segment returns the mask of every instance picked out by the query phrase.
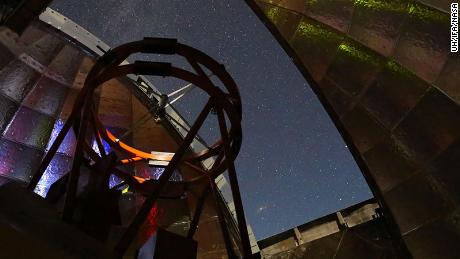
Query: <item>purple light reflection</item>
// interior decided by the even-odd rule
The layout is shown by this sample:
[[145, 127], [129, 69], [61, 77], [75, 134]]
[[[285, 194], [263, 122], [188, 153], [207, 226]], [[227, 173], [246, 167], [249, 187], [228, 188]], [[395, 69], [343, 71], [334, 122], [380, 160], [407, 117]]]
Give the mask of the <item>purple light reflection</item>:
[[[158, 180], [159, 178], [163, 173], [165, 169], [166, 168], [160, 167], [150, 167], [147, 165], [142, 164], [138, 164], [136, 167], [136, 175], [143, 178], [148, 179], [153, 179]], [[172, 181], [180, 181], [182, 180], [182, 176], [176, 171], [174, 171], [174, 172], [169, 180]]]
[[58, 154], [54, 156], [54, 157], [45, 171], [45, 172], [36, 187], [34, 191], [36, 193], [43, 197], [45, 197], [51, 185], [63, 176], [70, 171], [71, 167], [72, 158], [62, 155]]
[[[100, 157], [101, 155], [100, 151], [99, 149], [95, 138], [93, 138], [91, 147]], [[106, 154], [110, 153], [112, 150], [110, 146], [106, 141], [102, 139], [102, 143]]]
[[[65, 154], [69, 156], [73, 156], [75, 150], [76, 142], [76, 138], [73, 130], [69, 130], [69, 131], [65, 137], [58, 150], [58, 154], [59, 153]], [[47, 146], [46, 151], [48, 151], [62, 129], [65, 123], [62, 119], [57, 119], [55, 123]]]

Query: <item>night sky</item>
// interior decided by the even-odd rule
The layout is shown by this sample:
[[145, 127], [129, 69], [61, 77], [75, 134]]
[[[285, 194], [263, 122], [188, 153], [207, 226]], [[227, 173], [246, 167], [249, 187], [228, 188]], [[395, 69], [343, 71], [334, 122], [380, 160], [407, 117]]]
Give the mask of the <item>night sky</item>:
[[[80, 0], [55, 0], [51, 7], [67, 16], [112, 46], [139, 39], [145, 36], [177, 38], [181, 42], [202, 50], [226, 66], [240, 88], [243, 104], [243, 145], [236, 163], [246, 216], [259, 240], [369, 198], [371, 194], [357, 166], [342, 139], [328, 116], [302, 76], [285, 52], [262, 23], [242, 0], [221, 1], [199, 0], [176, 1], [167, 0], [108, 0], [102, 1]], [[197, 91], [188, 97], [178, 103], [177, 108], [187, 119], [202, 108]], [[167, 83], [152, 78], [152, 83], [166, 93], [183, 85], [177, 82]], [[204, 132], [205, 138], [212, 138], [212, 134]]]

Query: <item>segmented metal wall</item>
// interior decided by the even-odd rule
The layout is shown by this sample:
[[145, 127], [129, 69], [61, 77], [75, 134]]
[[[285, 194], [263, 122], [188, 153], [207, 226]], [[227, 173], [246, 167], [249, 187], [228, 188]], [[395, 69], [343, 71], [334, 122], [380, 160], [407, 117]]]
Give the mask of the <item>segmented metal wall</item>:
[[395, 224], [411, 254], [416, 258], [460, 258], [458, 246], [460, 242], [460, 192], [458, 187], [460, 183], [460, 60], [458, 53], [450, 53], [450, 40], [449, 1], [315, 0], [249, 0], [249, 4], [263, 20], [293, 58], [308, 80], [344, 137], [375, 194], [386, 209], [387, 215], [394, 219]]
[[[10, 31], [5, 29], [0, 32], [1, 63], [0, 72], [0, 128], [1, 132], [0, 149], [0, 175], [24, 182], [28, 181], [40, 162], [43, 155], [50, 143], [60, 130], [69, 113], [81, 82], [75, 81], [75, 77], [78, 73], [84, 57], [80, 52], [56, 37], [35, 27], [30, 27], [20, 39]], [[56, 180], [69, 169], [74, 149], [74, 136], [69, 134], [59, 152], [52, 162], [36, 191], [42, 195], [46, 193], [49, 184]]]

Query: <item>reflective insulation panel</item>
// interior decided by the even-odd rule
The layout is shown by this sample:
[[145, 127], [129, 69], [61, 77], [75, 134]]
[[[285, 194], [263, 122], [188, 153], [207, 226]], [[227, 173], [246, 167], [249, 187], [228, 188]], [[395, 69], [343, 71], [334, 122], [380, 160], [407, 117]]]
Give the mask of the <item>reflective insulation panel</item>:
[[4, 137], [10, 140], [27, 145], [35, 147], [39, 149], [43, 149], [45, 148], [52, 131], [54, 123], [54, 119], [49, 116], [36, 111], [22, 105], [17, 111], [13, 119], [8, 126], [4, 133]]
[[21, 102], [33, 87], [40, 76], [39, 72], [36, 71], [32, 68], [25, 64], [21, 61], [16, 59], [12, 61], [0, 70], [0, 90], [2, 94], [9, 97], [17, 102]]
[[46, 170], [43, 176], [40, 180], [35, 190], [36, 193], [44, 197], [45, 197], [51, 185], [59, 179], [70, 171], [72, 163], [72, 158], [67, 156], [58, 154], [52, 160]]
[[[61, 144], [58, 149], [58, 153], [60, 153], [65, 154], [72, 157], [75, 150], [76, 143], [76, 139], [74, 131], [69, 131]], [[60, 118], [56, 120], [47, 146], [46, 151], [48, 151], [51, 146], [54, 142], [64, 125], [65, 121], [64, 121]]]
[[37, 83], [25, 99], [23, 103], [26, 106], [53, 117], [57, 116], [60, 110], [69, 89], [65, 86], [51, 79], [46, 77], [42, 77]]
[[0, 174], [6, 177], [16, 179], [22, 182], [26, 182], [30, 180], [31, 176], [38, 166], [42, 158], [43, 152], [35, 148], [29, 147], [4, 138], [0, 139]]

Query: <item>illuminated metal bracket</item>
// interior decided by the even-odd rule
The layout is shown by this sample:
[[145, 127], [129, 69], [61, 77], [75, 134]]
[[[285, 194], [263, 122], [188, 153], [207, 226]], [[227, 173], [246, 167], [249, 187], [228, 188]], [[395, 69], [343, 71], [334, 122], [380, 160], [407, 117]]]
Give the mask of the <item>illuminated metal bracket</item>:
[[154, 157], [157, 159], [150, 159], [148, 162], [149, 166], [156, 167], [166, 167], [169, 163], [169, 162], [174, 155], [174, 153], [152, 151], [151, 153], [153, 158]]

